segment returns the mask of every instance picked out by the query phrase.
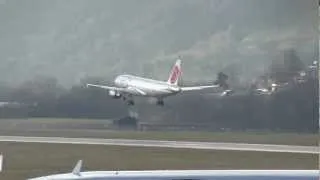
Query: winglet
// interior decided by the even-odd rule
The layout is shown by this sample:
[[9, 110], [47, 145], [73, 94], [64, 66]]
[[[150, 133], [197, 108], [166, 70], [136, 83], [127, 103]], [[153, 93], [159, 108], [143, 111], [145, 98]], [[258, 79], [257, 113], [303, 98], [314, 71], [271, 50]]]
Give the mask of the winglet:
[[74, 175], [80, 176], [81, 169], [82, 167], [82, 160], [79, 160], [73, 170], [72, 173]]

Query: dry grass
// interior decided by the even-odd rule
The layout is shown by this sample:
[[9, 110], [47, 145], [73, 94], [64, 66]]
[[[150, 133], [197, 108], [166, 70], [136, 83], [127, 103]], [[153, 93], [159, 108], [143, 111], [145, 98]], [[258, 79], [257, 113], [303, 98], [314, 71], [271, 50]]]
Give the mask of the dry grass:
[[153, 148], [124, 147], [116, 146], [80, 145], [46, 144], [30, 143], [0, 143], [0, 150], [5, 154], [4, 168], [4, 172], [0, 175], [0, 179], [11, 180], [22, 180], [26, 178], [71, 171], [76, 161], [80, 159], [84, 159], [84, 170], [131, 170], [154, 169], [316, 169], [318, 160], [316, 155], [287, 153], [248, 152], [224, 151], [198, 150], [181, 149]]

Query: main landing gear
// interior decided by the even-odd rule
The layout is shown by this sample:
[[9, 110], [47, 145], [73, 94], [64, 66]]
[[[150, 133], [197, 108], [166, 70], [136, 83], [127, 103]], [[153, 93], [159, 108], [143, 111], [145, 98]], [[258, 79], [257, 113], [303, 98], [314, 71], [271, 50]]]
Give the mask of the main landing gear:
[[129, 106], [133, 106], [135, 104], [133, 100], [128, 100], [127, 103]]
[[127, 105], [132, 106], [136, 103], [134, 101], [132, 97], [133, 96], [129, 96], [127, 97], [123, 96], [122, 100], [123, 98], [123, 101], [126, 101], [127, 103]]
[[156, 104], [159, 106], [164, 106], [164, 101], [162, 99], [158, 99]]
[[[128, 106], [132, 106], [136, 104], [135, 103], [132, 97], [128, 96], [128, 97], [123, 96], [122, 98], [124, 102], [125, 100]], [[160, 106], [164, 106], [164, 102], [163, 99], [157, 99], [156, 104], [156, 105]]]

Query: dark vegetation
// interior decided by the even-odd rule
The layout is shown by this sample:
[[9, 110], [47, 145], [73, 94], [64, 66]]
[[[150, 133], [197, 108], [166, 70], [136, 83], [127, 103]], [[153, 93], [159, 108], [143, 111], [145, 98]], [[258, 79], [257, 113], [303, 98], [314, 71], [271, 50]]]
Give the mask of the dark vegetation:
[[[154, 105], [146, 104], [147, 100], [138, 104], [139, 114], [139, 118], [146, 122], [169, 123], [182, 123], [198, 125], [213, 126], [220, 128], [238, 130], [246, 130], [250, 129], [261, 130], [271, 130], [307, 132], [318, 132], [318, 79], [317, 70], [313, 70], [311, 75], [305, 66], [296, 55], [294, 51], [289, 51], [285, 53], [283, 64], [272, 65], [266, 76], [279, 83], [288, 82], [288, 85], [283, 90], [271, 95], [253, 95], [247, 92], [240, 95], [236, 95], [225, 98], [207, 95], [198, 95], [192, 94], [168, 98], [166, 101], [166, 106], [161, 108]], [[0, 110], [0, 118], [48, 117], [94, 118], [117, 118], [127, 116], [128, 110], [125, 103], [120, 100], [116, 100], [109, 96], [107, 91], [85, 87], [85, 83], [106, 83], [100, 78], [85, 78], [78, 84], [69, 89], [63, 89], [54, 78], [46, 77], [40, 77], [30, 81], [26, 82], [17, 87], [11, 87], [2, 84], [0, 88], [0, 102], [11, 102], [7, 104], [2, 103]], [[301, 69], [307, 72], [303, 82], [297, 83], [294, 77]]]

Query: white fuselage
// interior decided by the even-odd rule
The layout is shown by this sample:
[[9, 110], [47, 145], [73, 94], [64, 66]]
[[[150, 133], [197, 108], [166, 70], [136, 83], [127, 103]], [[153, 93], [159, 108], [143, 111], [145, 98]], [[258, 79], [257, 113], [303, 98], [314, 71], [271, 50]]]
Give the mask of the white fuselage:
[[174, 95], [180, 92], [182, 90], [176, 85], [172, 85], [168, 83], [167, 82], [154, 80], [130, 75], [119, 75], [121, 76], [117, 76], [114, 82], [116, 86], [122, 88], [126, 88], [127, 93], [138, 96], [162, 97], [171, 96], [169, 95]]

